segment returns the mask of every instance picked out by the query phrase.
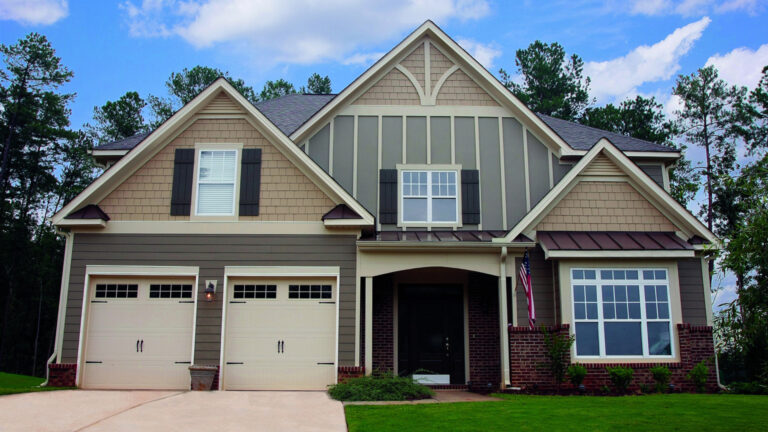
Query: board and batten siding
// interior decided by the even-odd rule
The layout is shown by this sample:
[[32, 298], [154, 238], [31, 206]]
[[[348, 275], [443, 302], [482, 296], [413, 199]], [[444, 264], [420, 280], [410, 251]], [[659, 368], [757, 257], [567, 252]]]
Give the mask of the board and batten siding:
[[[199, 266], [198, 310], [196, 331], [195, 364], [219, 364], [224, 274], [224, 266], [340, 266], [339, 321], [339, 366], [350, 366], [355, 364], [355, 295], [356, 255], [355, 236], [347, 235], [163, 235], [127, 234], [90, 234], [76, 233], [74, 238], [61, 363], [76, 363], [77, 356], [86, 265], [179, 266]], [[206, 302], [203, 295], [205, 280], [218, 280], [215, 302]]]
[[[423, 115], [396, 115], [376, 114], [376, 108], [365, 106], [366, 114], [355, 112], [348, 114], [342, 112], [310, 138], [304, 148], [308, 155], [331, 174], [335, 180], [359, 201], [372, 213], [378, 216], [379, 169], [395, 169], [398, 164], [415, 164], [458, 165], [463, 169], [479, 169], [481, 189], [481, 225], [462, 225], [463, 230], [499, 230], [512, 228], [552, 187], [551, 176], [557, 184], [573, 164], [562, 164], [543, 143], [522, 125], [516, 118], [501, 114], [497, 116], [479, 115], [474, 116], [428, 115], [428, 108]], [[398, 229], [395, 224], [380, 226], [384, 230]]]

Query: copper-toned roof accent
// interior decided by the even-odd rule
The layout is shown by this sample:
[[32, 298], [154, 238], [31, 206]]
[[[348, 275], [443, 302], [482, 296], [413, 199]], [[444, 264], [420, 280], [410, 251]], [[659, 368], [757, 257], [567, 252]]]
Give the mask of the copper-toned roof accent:
[[692, 245], [678, 237], [675, 233], [669, 232], [577, 232], [555, 231], [539, 231], [538, 236], [538, 241], [549, 250], [632, 250], [636, 251], [647, 250], [688, 250], [693, 249]]
[[98, 206], [93, 204], [89, 204], [82, 208], [67, 215], [64, 219], [100, 219], [105, 221], [109, 221], [110, 217]]
[[[394, 242], [398, 241], [409, 242], [441, 242], [445, 243], [462, 242], [490, 242], [496, 238], [501, 238], [506, 235], [506, 231], [446, 231], [384, 231], [378, 232], [371, 236], [364, 237], [359, 240], [364, 241], [389, 241]], [[531, 242], [531, 240], [523, 236], [515, 239], [515, 242]]]
[[342, 219], [363, 219], [360, 215], [345, 204], [339, 204], [322, 216], [321, 220], [324, 221], [327, 219], [333, 220]]

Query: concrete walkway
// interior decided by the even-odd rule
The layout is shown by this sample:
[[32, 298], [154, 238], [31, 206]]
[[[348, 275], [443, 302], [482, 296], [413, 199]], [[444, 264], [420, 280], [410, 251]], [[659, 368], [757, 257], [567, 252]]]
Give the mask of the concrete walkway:
[[207, 392], [127, 391], [93, 391], [78, 390], [31, 393], [5, 396], [0, 396], [0, 432], [21, 431], [83, 431], [87, 432], [108, 431], [143, 431], [275, 431], [282, 430], [316, 432], [326, 431], [343, 432], [347, 430], [342, 404], [330, 399], [325, 392]]

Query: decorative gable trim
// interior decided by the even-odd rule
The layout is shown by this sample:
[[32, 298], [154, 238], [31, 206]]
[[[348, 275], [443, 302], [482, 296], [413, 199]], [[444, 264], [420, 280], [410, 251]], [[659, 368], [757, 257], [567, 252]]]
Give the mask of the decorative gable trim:
[[347, 205], [361, 216], [368, 225], [373, 225], [374, 217], [301, 150], [232, 86], [225, 78], [219, 78], [154, 131], [136, 147], [92, 183], [80, 194], [50, 218], [54, 225], [60, 225], [66, 215], [86, 204], [98, 202], [106, 196], [165, 146], [167, 142], [195, 120], [194, 116], [216, 98], [223, 94], [229, 96], [243, 111], [246, 119], [255, 127], [290, 161], [336, 203]]
[[[427, 90], [419, 85], [415, 85], [421, 101], [432, 105], [436, 104], [439, 93], [446, 81], [459, 69], [466, 74], [488, 93], [490, 97], [509, 110], [511, 114], [520, 119], [532, 133], [546, 139], [547, 144], [553, 146], [553, 153], [559, 158], [565, 156], [580, 156], [586, 152], [574, 150], [558, 135], [519, 100], [476, 60], [436, 25], [431, 21], [427, 21], [419, 27], [348, 86], [329, 103], [316, 113], [290, 136], [294, 142], [302, 143], [333, 118], [341, 108], [354, 102], [370, 86], [394, 69], [402, 72], [402, 68], [397, 67], [400, 60], [412, 52], [421, 39], [428, 45], [432, 42], [431, 48], [437, 48], [437, 43], [451, 52], [440, 52], [457, 65], [443, 73], [434, 89]], [[414, 76], [409, 82], [419, 84]], [[424, 53], [426, 58], [430, 53]]]
[[[531, 238], [535, 237], [536, 227], [563, 198], [583, 179], [620, 179], [627, 181], [667, 218], [683, 232], [679, 233], [686, 239], [696, 236], [703, 238], [713, 245], [719, 247], [721, 243], [717, 236], [713, 233], [685, 208], [676, 201], [648, 176], [633, 162], [607, 139], [603, 138], [599, 141], [531, 211], [502, 239], [497, 241], [508, 242], [521, 234]], [[605, 161], [611, 161], [626, 176], [615, 176], [616, 173], [611, 170], [606, 171]], [[601, 169], [603, 175], [596, 175], [595, 169], [588, 170], [596, 160]], [[591, 175], [585, 176], [588, 171]]]

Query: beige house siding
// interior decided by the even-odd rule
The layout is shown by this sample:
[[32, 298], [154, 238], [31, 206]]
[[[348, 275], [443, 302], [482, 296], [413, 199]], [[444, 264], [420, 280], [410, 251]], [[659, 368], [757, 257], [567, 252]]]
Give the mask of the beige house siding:
[[431, 83], [433, 89], [444, 73], [454, 65], [448, 58], [433, 45], [430, 45], [430, 61]]
[[461, 70], [457, 70], [446, 80], [440, 89], [436, 101], [437, 105], [482, 106], [499, 106], [497, 102], [489, 95], [465, 73]]
[[196, 143], [242, 143], [243, 148], [262, 148], [262, 158], [260, 216], [240, 217], [240, 220], [284, 221], [317, 221], [335, 205], [312, 181], [303, 174], [249, 123], [242, 119], [199, 119], [179, 135], [98, 204], [114, 220], [149, 221], [189, 220], [189, 216], [170, 216], [170, 204], [175, 152], [176, 148], [194, 148]]
[[425, 67], [424, 46], [422, 42], [412, 53], [401, 62], [401, 65], [410, 71], [423, 90], [425, 87]]
[[393, 69], [356, 100], [353, 104], [360, 105], [420, 105], [421, 101], [417, 91], [411, 82], [403, 73], [396, 69]]
[[603, 182], [581, 181], [553, 208], [537, 227], [537, 231], [663, 231], [667, 232], [678, 231], [676, 227], [636, 190], [628, 182]]
[[200, 114], [223, 114], [242, 113], [243, 111], [240, 106], [224, 93], [221, 93], [213, 99], [207, 106], [200, 110]]

